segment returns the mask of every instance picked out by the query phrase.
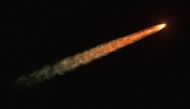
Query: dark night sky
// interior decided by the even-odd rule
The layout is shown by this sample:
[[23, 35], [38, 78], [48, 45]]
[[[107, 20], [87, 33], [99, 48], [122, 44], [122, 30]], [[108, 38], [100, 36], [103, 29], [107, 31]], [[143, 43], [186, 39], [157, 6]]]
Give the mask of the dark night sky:
[[[153, 1], [155, 0], [118, 0], [112, 1], [106, 0], [68, 0], [49, 2], [45, 0], [19, 0], [15, 1], [5, 0], [0, 1], [0, 11], [1, 15], [0, 26], [0, 48], [1, 52], [0, 56], [1, 68], [0, 78], [3, 96], [1, 97], [4, 101], [2, 106], [12, 109], [66, 109], [124, 109], [128, 108], [137, 109], [166, 109], [170, 108], [177, 109], [189, 109], [190, 96], [189, 98], [190, 90], [189, 85], [190, 81], [189, 60], [189, 49], [190, 10], [188, 1], [184, 2], [181, 0], [177, 2], [166, 0]], [[17, 88], [13, 87], [14, 82], [21, 74], [29, 74], [45, 65], [52, 64], [63, 58], [85, 50], [94, 46], [137, 31], [163, 22], [165, 22], [169, 25], [163, 30], [130, 46], [124, 48], [107, 56], [79, 68], [62, 77], [58, 77], [37, 86], [30, 88]]]

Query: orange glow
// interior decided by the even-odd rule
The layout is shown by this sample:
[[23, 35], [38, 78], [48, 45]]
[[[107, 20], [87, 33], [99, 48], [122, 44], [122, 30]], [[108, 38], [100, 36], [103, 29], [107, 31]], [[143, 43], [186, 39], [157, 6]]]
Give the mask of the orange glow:
[[166, 27], [166, 25], [168, 24], [164, 23], [159, 25], [161, 30], [162, 29], [165, 27]]

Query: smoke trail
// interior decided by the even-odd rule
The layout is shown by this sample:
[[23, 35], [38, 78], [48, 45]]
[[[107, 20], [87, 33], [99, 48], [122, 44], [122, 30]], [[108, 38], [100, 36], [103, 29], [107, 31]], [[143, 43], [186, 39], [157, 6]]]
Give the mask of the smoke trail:
[[63, 75], [68, 72], [73, 70], [82, 65], [92, 62], [92, 61], [107, 55], [117, 50], [133, 43], [145, 37], [155, 33], [159, 31], [166, 26], [164, 25], [166, 24], [158, 24], [160, 25], [153, 26], [143, 30], [117, 39], [100, 45], [85, 51], [77, 54], [76, 55], [65, 58], [59, 62], [56, 63], [56, 64], [43, 67], [41, 70], [36, 71], [29, 75], [24, 75], [20, 77], [17, 81], [18, 84], [21, 85], [31, 86], [40, 82], [42, 82], [46, 80], [49, 80], [57, 75]]

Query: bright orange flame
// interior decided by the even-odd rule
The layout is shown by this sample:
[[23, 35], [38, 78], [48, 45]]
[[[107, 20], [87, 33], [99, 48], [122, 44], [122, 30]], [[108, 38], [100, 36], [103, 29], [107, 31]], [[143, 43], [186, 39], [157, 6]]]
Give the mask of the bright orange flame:
[[166, 27], [166, 23], [161, 24], [159, 25], [160, 29], [164, 29], [162, 28]]

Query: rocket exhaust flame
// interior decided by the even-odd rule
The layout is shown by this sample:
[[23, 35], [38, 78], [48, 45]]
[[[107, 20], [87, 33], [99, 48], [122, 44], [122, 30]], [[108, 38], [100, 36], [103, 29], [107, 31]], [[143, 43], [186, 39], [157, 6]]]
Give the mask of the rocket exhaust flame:
[[24, 75], [19, 78], [18, 77], [17, 83], [18, 85], [31, 86], [43, 81], [48, 80], [58, 75], [63, 75], [70, 71], [71, 71], [82, 65], [92, 62], [92, 61], [107, 55], [113, 52], [126, 46], [136, 42], [137, 41], [155, 33], [159, 31], [165, 27], [167, 25], [165, 24], [159, 24], [145, 29], [135, 33], [128, 35], [125, 36], [109, 42], [102, 44], [90, 49], [72, 56], [65, 58], [59, 62], [58, 62], [54, 65], [45, 66], [45, 67], [40, 70], [34, 72], [29, 75]]

